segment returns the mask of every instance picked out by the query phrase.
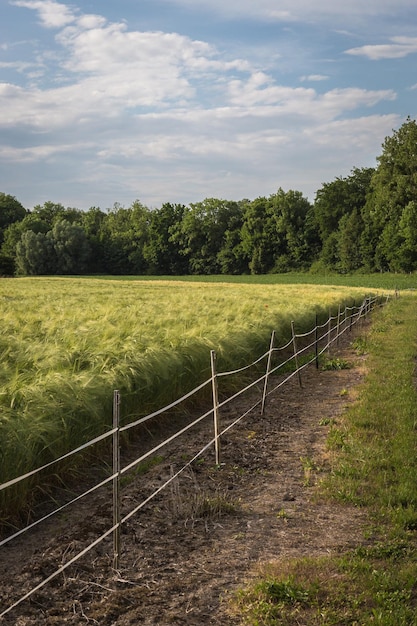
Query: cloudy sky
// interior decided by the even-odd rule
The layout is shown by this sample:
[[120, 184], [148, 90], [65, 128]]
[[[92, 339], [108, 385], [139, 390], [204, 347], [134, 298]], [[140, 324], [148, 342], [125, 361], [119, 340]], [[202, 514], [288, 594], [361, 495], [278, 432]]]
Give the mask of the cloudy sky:
[[417, 2], [411, 0], [202, 0], [0, 0], [0, 191], [14, 195], [29, 209], [48, 200], [83, 209], [96, 205], [105, 210], [117, 202], [128, 207], [136, 198], [151, 209], [167, 201], [187, 204], [211, 197], [235, 200], [271, 195], [279, 188], [299, 190], [312, 201], [321, 184], [349, 174], [353, 167], [375, 166], [384, 138], [403, 123], [408, 115], [417, 117]]

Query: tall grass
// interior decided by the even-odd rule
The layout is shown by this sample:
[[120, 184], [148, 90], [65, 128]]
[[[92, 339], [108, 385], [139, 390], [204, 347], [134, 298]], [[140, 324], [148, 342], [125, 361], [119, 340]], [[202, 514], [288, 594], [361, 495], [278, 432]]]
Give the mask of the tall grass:
[[[166, 405], [209, 377], [210, 349], [217, 350], [219, 370], [227, 370], [251, 362], [266, 351], [272, 329], [278, 332], [279, 341], [287, 340], [291, 320], [296, 320], [298, 332], [313, 326], [316, 313], [328, 314], [329, 309], [343, 302], [361, 301], [364, 289], [299, 285], [232, 284], [118, 280], [41, 278], [22, 279], [0, 281], [0, 303], [2, 318], [0, 333], [0, 484], [46, 463], [111, 428], [112, 389], [120, 389], [123, 395], [122, 418], [124, 422]], [[27, 495], [23, 486], [16, 495], [15, 507], [20, 509]]]

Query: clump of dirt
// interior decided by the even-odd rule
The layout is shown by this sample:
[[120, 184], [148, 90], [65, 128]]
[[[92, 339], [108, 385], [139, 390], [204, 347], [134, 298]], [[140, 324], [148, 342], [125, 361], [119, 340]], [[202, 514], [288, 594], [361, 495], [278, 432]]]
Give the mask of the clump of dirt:
[[[322, 554], [358, 545], [366, 514], [358, 509], [314, 499], [315, 483], [329, 468], [326, 440], [330, 422], [341, 419], [346, 406], [353, 402], [364, 375], [366, 356], [355, 353], [351, 344], [355, 332], [365, 333], [363, 326], [342, 338], [339, 346], [332, 348], [332, 355], [350, 363], [350, 369], [318, 370], [313, 365], [302, 371], [302, 388], [296, 377], [269, 396], [264, 416], [256, 408], [221, 439], [221, 466], [216, 466], [213, 449], [209, 449], [134, 516], [122, 526], [119, 572], [113, 570], [111, 538], [101, 543], [84, 557], [6, 615], [0, 623], [14, 626], [68, 624], [97, 624], [101, 626], [168, 625], [196, 626], [215, 624], [237, 625], [240, 621], [228, 613], [228, 596], [251, 577], [260, 563], [283, 558]], [[0, 612], [38, 584], [112, 526], [112, 495], [107, 491], [94, 495], [40, 528], [2, 548], [0, 567]], [[161, 452], [162, 458], [143, 475], [127, 481], [122, 490], [122, 512], [123, 516], [171, 477], [212, 438], [208, 424]], [[226, 423], [247, 411], [259, 397], [258, 391], [239, 400], [220, 416]]]

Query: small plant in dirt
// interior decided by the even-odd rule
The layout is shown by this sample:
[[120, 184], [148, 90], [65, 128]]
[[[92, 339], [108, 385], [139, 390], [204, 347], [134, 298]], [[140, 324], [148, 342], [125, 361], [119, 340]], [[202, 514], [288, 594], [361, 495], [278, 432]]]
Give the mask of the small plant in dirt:
[[300, 461], [301, 461], [304, 473], [304, 485], [309, 487], [311, 479], [311, 476], [314, 471], [318, 471], [319, 469], [314, 460], [309, 457], [300, 457]]
[[368, 342], [366, 338], [364, 337], [358, 337], [351, 343], [352, 347], [358, 355], [363, 355], [367, 354], [368, 350]]
[[192, 506], [192, 515], [193, 519], [197, 519], [216, 520], [227, 515], [233, 515], [237, 513], [237, 505], [233, 502], [224, 494], [217, 493], [213, 495], [202, 494], [196, 497]]
[[322, 370], [326, 371], [331, 370], [342, 370], [351, 368], [351, 364], [344, 359], [337, 357], [333, 358], [329, 358], [325, 359], [321, 366]]
[[178, 477], [170, 483], [171, 499], [171, 513], [175, 519], [191, 520], [193, 524], [201, 519], [206, 523], [209, 521], [215, 521], [225, 516], [238, 514], [238, 505], [230, 497], [229, 492], [217, 487], [213, 490], [201, 487], [193, 471], [189, 471], [184, 477], [185, 481], [180, 482]]
[[321, 419], [320, 418], [319, 425], [322, 426], [332, 425], [336, 422], [335, 418], [325, 417]]
[[347, 441], [347, 433], [343, 429], [337, 428], [333, 426], [330, 430], [327, 440], [327, 445], [329, 449], [335, 451], [335, 450], [348, 452], [349, 448], [349, 445]]

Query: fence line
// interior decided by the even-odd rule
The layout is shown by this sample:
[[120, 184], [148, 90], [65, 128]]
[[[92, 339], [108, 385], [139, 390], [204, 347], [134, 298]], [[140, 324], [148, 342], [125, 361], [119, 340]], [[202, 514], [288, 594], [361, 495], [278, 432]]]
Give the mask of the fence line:
[[[275, 347], [275, 331], [272, 332], [269, 349], [253, 363], [229, 372], [217, 372], [215, 350], [211, 351], [210, 355], [212, 375], [209, 379], [171, 404], [125, 426], [120, 427], [120, 406], [122, 399], [119, 390], [113, 392], [113, 428], [52, 462], [0, 485], [0, 491], [17, 483], [86, 448], [112, 436], [113, 446], [113, 462], [112, 475], [67, 503], [0, 542], [1, 547], [71, 505], [105, 485], [112, 483], [113, 507], [113, 525], [98, 538], [10, 606], [0, 613], [0, 619], [11, 611], [80, 559], [92, 549], [111, 535], [113, 539], [113, 568], [118, 571], [120, 564], [120, 532], [122, 525], [168, 486], [198, 458], [214, 444], [216, 464], [220, 465], [220, 440], [224, 434], [234, 427], [259, 406], [263, 416], [267, 397], [296, 376], [302, 386], [301, 372], [314, 362], [318, 368], [318, 358], [327, 351], [334, 342], [339, 342], [339, 338], [361, 319], [369, 314], [375, 306], [382, 306], [390, 299], [387, 295], [385, 300], [377, 296], [367, 296], [360, 306], [345, 307], [343, 314], [339, 305], [337, 317], [330, 314], [326, 323], [318, 325], [317, 320], [314, 328], [308, 332], [296, 334], [294, 321], [291, 323], [292, 339], [282, 347]], [[120, 510], [120, 480], [123, 475], [197, 425], [209, 416], [213, 416], [213, 437], [191, 459], [148, 497], [122, 518]], [[212, 408], [124, 467], [120, 467], [120, 434], [164, 413], [177, 406], [209, 384], [212, 388]], [[266, 358], [266, 372], [223, 401], [219, 402], [218, 380], [223, 377], [238, 374], [261, 363]], [[262, 385], [262, 397], [241, 415], [221, 430], [220, 409], [252, 388]], [[296, 366], [273, 389], [268, 389], [270, 377], [289, 366], [293, 361]], [[287, 352], [292, 345], [293, 355], [273, 367], [273, 359], [278, 354]], [[314, 335], [314, 339], [300, 347], [299, 340], [305, 341], [310, 335]], [[300, 364], [302, 356], [306, 361]]]

